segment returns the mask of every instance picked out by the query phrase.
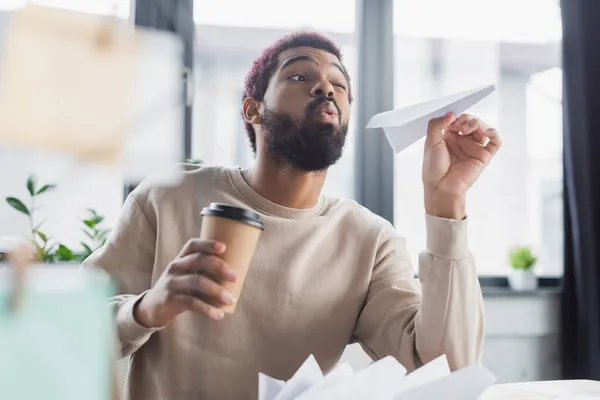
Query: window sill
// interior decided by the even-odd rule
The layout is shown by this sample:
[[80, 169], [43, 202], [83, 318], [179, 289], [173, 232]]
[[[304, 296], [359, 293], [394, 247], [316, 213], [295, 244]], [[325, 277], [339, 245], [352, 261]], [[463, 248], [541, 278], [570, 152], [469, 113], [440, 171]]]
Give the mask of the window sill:
[[487, 297], [498, 296], [503, 297], [507, 296], [518, 297], [551, 296], [560, 295], [562, 292], [562, 279], [558, 277], [538, 277], [538, 288], [530, 291], [516, 291], [510, 288], [507, 277], [503, 276], [480, 276], [479, 279], [483, 295]]
[[559, 296], [562, 292], [562, 287], [551, 287], [539, 288], [535, 290], [525, 291], [516, 291], [508, 287], [490, 287], [482, 286], [482, 293], [484, 297], [544, 297]]

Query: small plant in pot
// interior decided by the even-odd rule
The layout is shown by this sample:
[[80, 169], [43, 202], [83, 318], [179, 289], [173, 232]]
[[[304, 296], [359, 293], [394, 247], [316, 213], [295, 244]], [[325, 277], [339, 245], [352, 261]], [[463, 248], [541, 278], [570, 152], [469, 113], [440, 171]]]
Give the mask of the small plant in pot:
[[82, 251], [77, 252], [59, 241], [52, 238], [43, 228], [44, 221], [38, 222], [37, 215], [38, 205], [37, 201], [39, 197], [55, 189], [57, 185], [51, 184], [39, 185], [35, 176], [31, 175], [27, 180], [26, 185], [29, 197], [26, 201], [15, 197], [6, 197], [6, 202], [14, 209], [27, 216], [29, 224], [30, 233], [28, 239], [35, 248], [37, 261], [41, 263], [55, 263], [82, 262], [96, 250], [104, 245], [111, 229], [105, 229], [101, 226], [104, 218], [92, 209], [88, 209], [88, 216], [82, 220], [82, 231], [88, 239], [81, 241]]
[[537, 257], [533, 253], [530, 247], [523, 246], [519, 246], [512, 249], [509, 255], [510, 263], [512, 271], [508, 278], [510, 286], [513, 290], [520, 291], [528, 291], [537, 289], [537, 278], [533, 270], [534, 267], [537, 261]]

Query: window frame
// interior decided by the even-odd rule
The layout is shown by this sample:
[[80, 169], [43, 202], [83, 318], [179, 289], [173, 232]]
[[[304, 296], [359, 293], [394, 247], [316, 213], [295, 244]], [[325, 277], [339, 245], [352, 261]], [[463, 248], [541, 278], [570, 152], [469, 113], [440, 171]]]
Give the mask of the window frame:
[[[356, 200], [371, 211], [394, 224], [394, 154], [389, 146], [381, 129], [375, 130], [367, 130], [363, 128], [371, 117], [377, 113], [394, 108], [394, 45], [393, 12], [394, 0], [356, 0], [358, 76], [357, 92], [361, 94], [356, 110], [355, 173], [354, 189]], [[194, 71], [195, 31], [196, 27], [193, 18], [193, 0], [152, 0], [138, 1], [132, 0], [132, 14], [136, 25], [162, 29], [174, 32], [181, 37], [185, 47], [184, 66], [190, 70]], [[193, 97], [188, 94], [184, 119], [184, 146], [182, 150], [185, 158], [190, 158], [192, 149], [192, 119]], [[506, 276], [485, 276], [479, 277], [483, 287], [508, 287]], [[561, 278], [540, 277], [540, 287], [560, 286]], [[184, 77], [182, 84], [187, 85]], [[132, 185], [124, 192], [128, 193]]]

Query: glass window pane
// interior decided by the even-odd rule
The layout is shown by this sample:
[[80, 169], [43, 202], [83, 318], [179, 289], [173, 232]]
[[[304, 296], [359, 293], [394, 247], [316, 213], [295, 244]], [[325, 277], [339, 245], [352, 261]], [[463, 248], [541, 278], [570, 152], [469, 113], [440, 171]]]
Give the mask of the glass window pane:
[[[468, 202], [470, 247], [476, 257], [479, 274], [506, 274], [510, 272], [508, 265], [508, 250], [515, 245], [531, 245], [540, 255], [539, 272], [546, 275], [562, 275], [562, 124], [560, 47], [561, 33], [559, 2], [544, 0], [521, 2], [512, 7], [513, 0], [460, 0], [449, 2], [442, 0], [394, 0], [395, 59], [395, 106], [399, 107], [491, 83], [496, 84], [497, 92], [468, 111], [498, 129], [503, 138], [503, 148], [469, 193]], [[407, 237], [410, 253], [415, 257], [425, 246], [421, 168], [423, 145], [422, 141], [396, 156], [395, 177], [395, 225]], [[531, 29], [531, 15], [535, 15], [536, 29]]]
[[[202, 160], [205, 164], [248, 167], [254, 160], [240, 114], [244, 80], [253, 60], [260, 55], [261, 51], [286, 33], [298, 30], [319, 30], [338, 44], [342, 50], [345, 64], [353, 81], [353, 90], [356, 90], [356, 76], [355, 9], [345, 0], [338, 0], [327, 2], [312, 0], [303, 2], [302, 7], [293, 2], [260, 0], [250, 2], [243, 0], [197, 0], [194, 4], [194, 15], [197, 26], [196, 75], [196, 94], [193, 127], [193, 157]], [[354, 127], [351, 122], [344, 155], [340, 161], [330, 169], [324, 190], [329, 196], [354, 197]], [[317, 7], [335, 10], [335, 19], [325, 10], [315, 13]]]
[[355, 33], [355, 8], [354, 3], [347, 0], [336, 0], [322, 1], [312, 0], [304, 1], [301, 5], [293, 2], [277, 0], [260, 0], [254, 1], [232, 0], [195, 0], [194, 5], [194, 19], [197, 24], [231, 27], [290, 30], [309, 29], [333, 33]]

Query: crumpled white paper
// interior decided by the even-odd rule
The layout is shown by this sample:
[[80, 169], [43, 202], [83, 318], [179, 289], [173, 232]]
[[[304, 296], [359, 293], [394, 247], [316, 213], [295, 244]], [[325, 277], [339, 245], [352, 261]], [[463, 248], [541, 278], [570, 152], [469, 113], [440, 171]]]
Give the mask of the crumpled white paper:
[[362, 400], [366, 399], [389, 400], [453, 399], [468, 400], [476, 400], [496, 379], [494, 375], [482, 366], [477, 364], [451, 373], [445, 354], [441, 356], [408, 375], [405, 368], [393, 357], [386, 357], [355, 373], [348, 364], [340, 364], [328, 374], [323, 374], [315, 358], [311, 354], [289, 381], [280, 381], [263, 374], [259, 374], [259, 400], [318, 400], [333, 399]]

